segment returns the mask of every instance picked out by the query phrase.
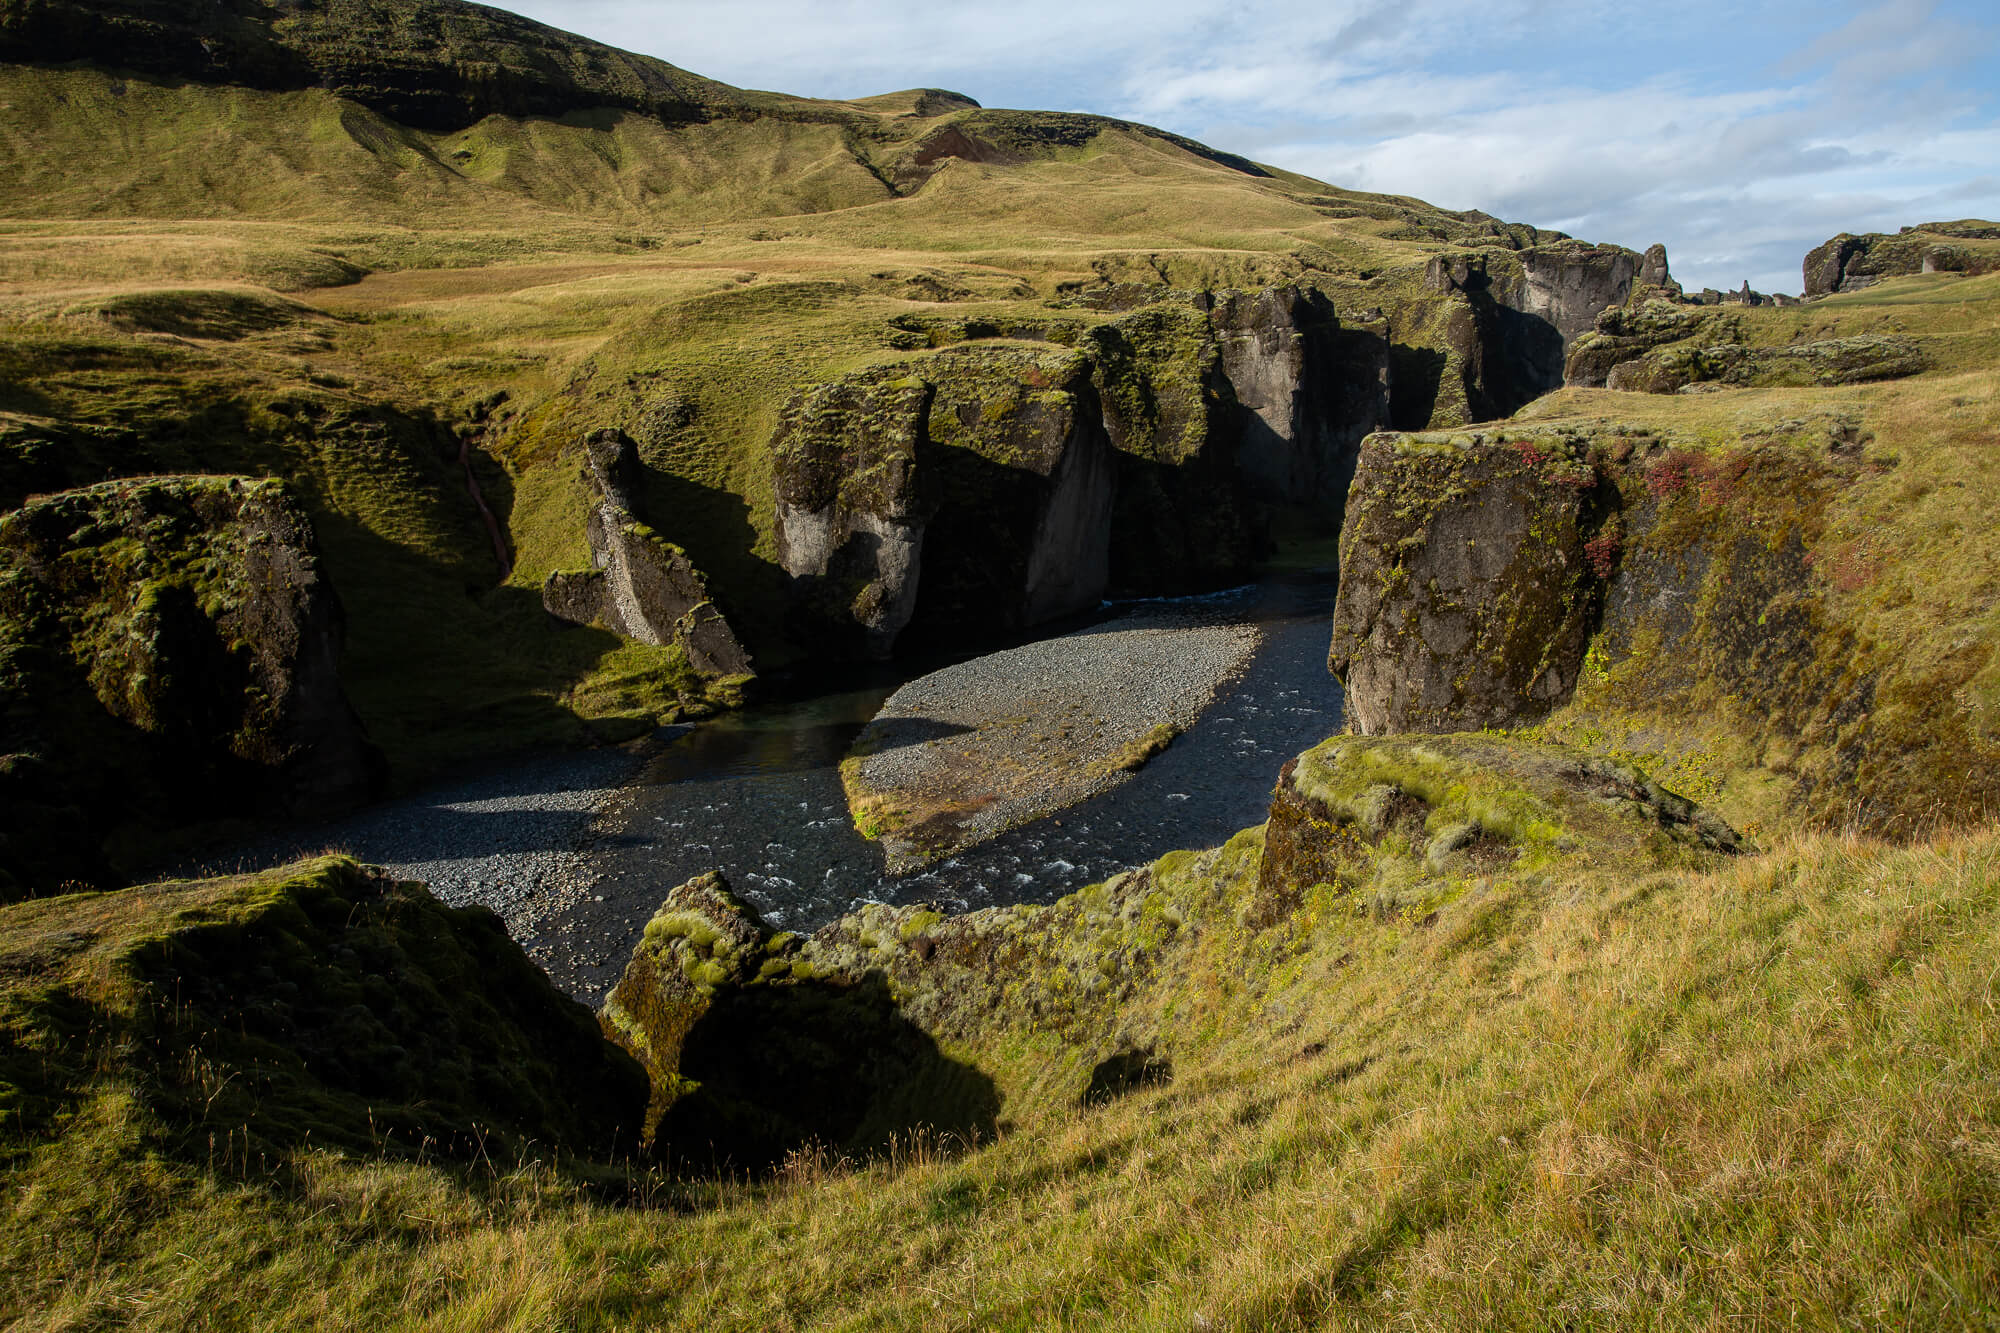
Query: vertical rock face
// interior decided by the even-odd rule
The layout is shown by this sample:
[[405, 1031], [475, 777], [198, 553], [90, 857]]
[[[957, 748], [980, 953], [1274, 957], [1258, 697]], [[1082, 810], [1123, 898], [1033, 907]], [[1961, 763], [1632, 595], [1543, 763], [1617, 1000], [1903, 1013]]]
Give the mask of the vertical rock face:
[[1329, 663], [1343, 684], [1346, 709], [1364, 734], [1409, 731], [1447, 732], [1530, 722], [1567, 699], [1577, 677], [1601, 592], [1585, 550], [1602, 521], [1595, 470], [1568, 443], [1554, 437], [1507, 445], [1481, 435], [1433, 437], [1375, 435], [1365, 442], [1341, 542], [1342, 572]]
[[816, 644], [886, 656], [902, 641], [947, 645], [991, 637], [1090, 607], [1109, 592], [1145, 595], [1210, 587], [1244, 575], [1261, 552], [1265, 504], [1314, 505], [1337, 521], [1359, 440], [1388, 417], [1388, 346], [1377, 329], [1343, 329], [1324, 297], [1295, 286], [1250, 293], [1157, 293], [1111, 322], [1067, 333], [1075, 348], [972, 344], [810, 388], [787, 405], [773, 440], [780, 562], [793, 579], [803, 635]]
[[194, 820], [249, 813], [318, 814], [345, 808], [380, 793], [386, 770], [339, 685], [342, 608], [320, 569], [315, 539], [304, 513], [279, 482], [228, 477], [179, 477], [108, 483], [35, 501], [0, 522], [0, 784], [8, 788], [0, 860], [23, 885], [103, 873], [93, 842], [132, 819]]
[[[1522, 251], [1519, 257], [1523, 272], [1522, 284], [1501, 299], [1517, 310], [1547, 319], [1566, 343], [1593, 326], [1596, 316], [1608, 307], [1624, 304], [1646, 260], [1620, 247], [1570, 244]], [[1659, 247], [1659, 270], [1665, 275], [1665, 248]]]
[[1636, 283], [1657, 277], [1670, 284], [1663, 246], [1643, 257], [1621, 248], [1569, 241], [1512, 252], [1493, 251], [1432, 257], [1425, 278], [1430, 289], [1464, 305], [1447, 323], [1446, 348], [1464, 380], [1464, 401], [1472, 419], [1495, 419], [1509, 415], [1525, 403], [1561, 385], [1570, 344], [1593, 327], [1600, 314], [1629, 300]]
[[917, 455], [932, 388], [900, 366], [864, 372], [806, 391], [786, 406], [773, 441], [778, 561], [793, 581], [802, 613], [822, 626], [849, 623], [859, 631], [868, 656], [886, 657], [913, 612], [929, 508], [917, 491]]
[[1362, 436], [1388, 422], [1388, 344], [1384, 338], [1342, 330], [1329, 301], [1316, 293], [1292, 286], [1251, 293], [1224, 292], [1216, 297], [1209, 317], [1222, 352], [1222, 370], [1241, 409], [1236, 463], [1247, 487], [1261, 498], [1293, 503], [1340, 504], [1352, 475], [1354, 453]]
[[1833, 528], [1834, 500], [1874, 468], [1855, 421], [1821, 417], [1716, 450], [1687, 449], [1622, 429], [1529, 426], [1475, 433], [1371, 436], [1350, 498], [1330, 664], [1346, 685], [1348, 711], [1365, 734], [1465, 731], [1531, 722], [1566, 704], [1562, 725], [1614, 736], [1664, 728], [1746, 748], [1810, 815], [1898, 833], [1929, 826], [1943, 791], [1958, 810], [1984, 809], [2000, 792], [2000, 746], [1968, 710], [1939, 705], [1983, 656], [1944, 666], [1875, 647], [1844, 588], [1870, 575], [1863, 545]]
[[596, 568], [588, 571], [559, 571], [550, 575], [542, 590], [545, 609], [560, 619], [579, 624], [598, 624], [622, 636], [649, 645], [681, 644], [696, 669], [719, 676], [749, 673], [750, 659], [709, 596], [705, 581], [683, 552], [634, 516], [633, 496], [639, 481], [636, 445], [621, 431], [598, 431], [585, 442], [588, 472], [598, 498], [586, 520], [586, 532]]
[[911, 627], [920, 638], [942, 645], [1008, 632], [1094, 606], [1103, 598], [1108, 582], [1113, 464], [1085, 354], [1065, 349], [974, 348], [946, 350], [925, 363], [921, 372], [934, 387], [918, 457], [919, 482], [934, 509]]

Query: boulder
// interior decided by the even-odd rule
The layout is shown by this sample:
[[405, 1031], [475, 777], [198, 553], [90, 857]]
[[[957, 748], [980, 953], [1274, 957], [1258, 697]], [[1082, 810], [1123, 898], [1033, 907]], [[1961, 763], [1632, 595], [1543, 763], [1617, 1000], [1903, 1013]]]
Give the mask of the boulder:
[[630, 963], [599, 1014], [603, 1032], [638, 1058], [652, 1081], [645, 1133], [657, 1155], [686, 1170], [769, 1172], [798, 1150], [816, 1147], [844, 1155], [880, 1152], [918, 1132], [975, 1142], [994, 1135], [1000, 1100], [991, 1078], [942, 1050], [934, 1034], [908, 1017], [875, 957], [856, 958], [771, 929], [731, 892], [722, 876], [710, 872], [670, 891], [634, 949]]

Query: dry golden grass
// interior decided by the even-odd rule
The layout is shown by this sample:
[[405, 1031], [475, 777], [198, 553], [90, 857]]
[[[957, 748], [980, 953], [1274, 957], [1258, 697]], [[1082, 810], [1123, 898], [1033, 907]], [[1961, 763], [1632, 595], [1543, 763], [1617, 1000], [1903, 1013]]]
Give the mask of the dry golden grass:
[[[1485, 881], [1426, 923], [1332, 910], [1258, 976], [1245, 973], [1228, 929], [1197, 932], [1184, 981], [1161, 999], [1174, 1017], [1174, 1081], [1084, 1110], [1033, 1039], [983, 1056], [1013, 1096], [1001, 1139], [969, 1149], [918, 1141], [867, 1167], [802, 1153], [772, 1183], [655, 1186], [654, 1205], [604, 1206], [533, 1166], [504, 1175], [304, 1154], [278, 1177], [139, 1164], [131, 1155], [146, 1122], [110, 1069], [55, 1138], [13, 1145], [1, 1310], [23, 1329], [120, 1326], [868, 1328], [1979, 1328], [2000, 1317], [2000, 1057], [1992, 960], [2000, 943], [2000, 839], [1990, 829], [1900, 848], [1832, 835], [1799, 838], [1714, 871], [1564, 873]], [[1215, 902], [1229, 904], [1254, 856], [1172, 858], [1162, 874], [1216, 875]]]

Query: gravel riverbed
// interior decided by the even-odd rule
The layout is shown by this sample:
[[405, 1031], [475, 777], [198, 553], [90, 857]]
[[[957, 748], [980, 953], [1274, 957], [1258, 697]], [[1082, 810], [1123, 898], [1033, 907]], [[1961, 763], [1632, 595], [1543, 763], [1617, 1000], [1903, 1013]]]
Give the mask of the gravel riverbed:
[[[248, 846], [185, 868], [187, 874], [245, 871], [336, 848], [428, 884], [447, 902], [490, 906], [555, 982], [589, 1004], [601, 1001], [666, 890], [704, 870], [722, 870], [738, 893], [783, 929], [812, 930], [864, 901], [937, 901], [958, 912], [1009, 902], [1047, 901], [1178, 848], [1212, 845], [1262, 818], [1278, 766], [1293, 754], [1339, 729], [1341, 698], [1324, 665], [1332, 585], [1281, 583], [1196, 599], [1121, 608], [1077, 636], [1041, 641], [1048, 652], [1092, 652], [1139, 623], [1198, 641], [1203, 631], [1232, 626], [1256, 641], [1235, 675], [1199, 687], [1212, 701], [1173, 744], [1128, 780], [908, 875], [890, 874], [880, 846], [855, 833], [838, 773], [839, 760], [892, 691], [889, 686], [746, 710], [625, 747], [539, 757], [387, 802], [344, 819], [271, 832]], [[1105, 690], [1124, 689], [1111, 673], [1093, 670]]]
[[1243, 669], [1262, 636], [1253, 622], [1191, 623], [1189, 615], [1163, 611], [1125, 615], [1101, 625], [962, 662], [925, 675], [897, 690], [858, 737], [857, 811], [892, 810], [898, 824], [881, 839], [889, 871], [906, 874], [1129, 780], [1116, 757], [1160, 727], [1177, 734], [1192, 726], [1224, 683]]

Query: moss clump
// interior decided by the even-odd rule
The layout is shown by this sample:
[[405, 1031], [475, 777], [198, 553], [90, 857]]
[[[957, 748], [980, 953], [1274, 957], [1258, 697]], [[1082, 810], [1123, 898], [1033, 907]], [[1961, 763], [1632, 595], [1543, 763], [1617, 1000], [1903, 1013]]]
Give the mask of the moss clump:
[[1104, 769], [1108, 772], [1136, 772], [1152, 759], [1165, 751], [1180, 733], [1181, 728], [1171, 723], [1162, 723], [1126, 743], [1104, 761]]

